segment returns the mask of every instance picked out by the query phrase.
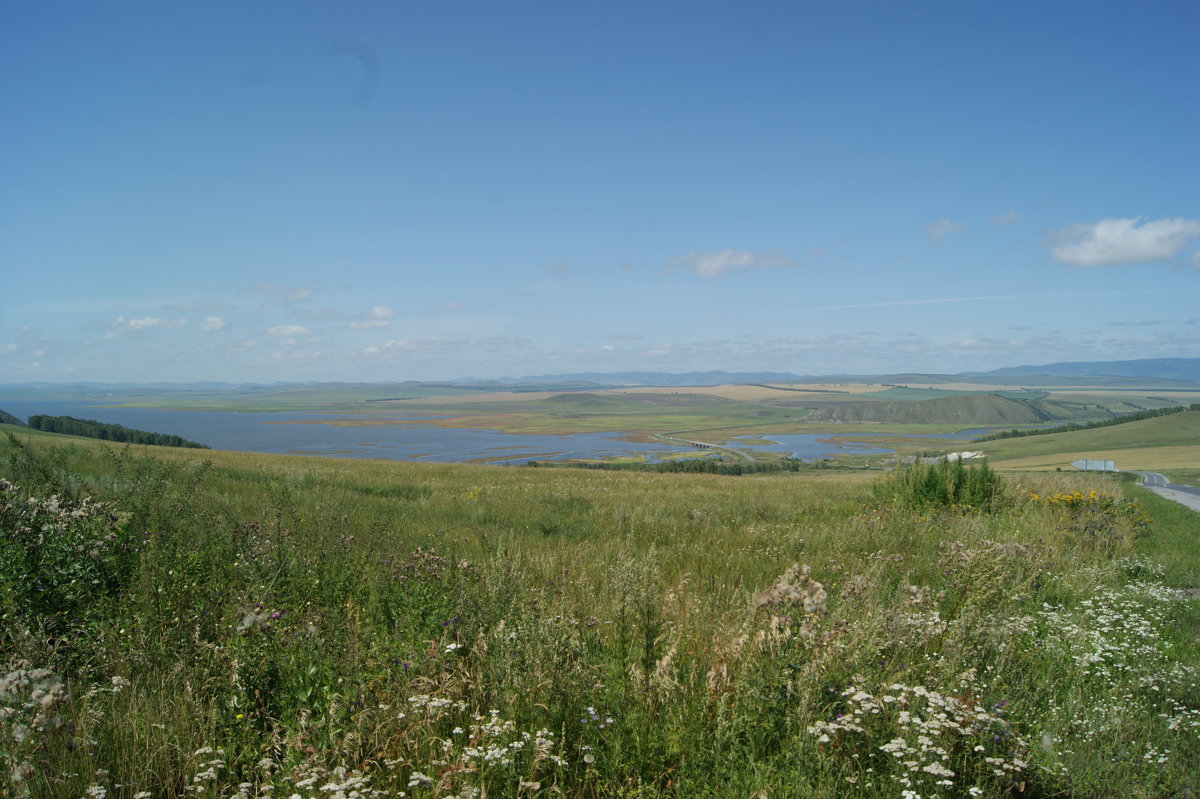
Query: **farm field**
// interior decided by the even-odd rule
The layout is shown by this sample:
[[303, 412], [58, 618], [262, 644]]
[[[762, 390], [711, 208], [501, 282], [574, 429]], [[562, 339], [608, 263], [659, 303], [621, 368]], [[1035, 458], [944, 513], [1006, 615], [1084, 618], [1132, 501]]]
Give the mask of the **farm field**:
[[1088, 430], [985, 442], [978, 445], [998, 468], [1025, 469], [1065, 467], [1076, 458], [1110, 459], [1116, 461], [1118, 469], [1148, 469], [1152, 470], [1184, 468], [1200, 463], [1200, 412], [1188, 411], [1167, 416]]
[[[108, 445], [64, 436], [22, 436], [0, 440], [3, 522], [0, 641], [8, 662], [5, 769], [31, 797], [76, 797], [102, 789], [108, 797], [281, 795], [437, 796], [894, 796], [907, 789], [926, 795], [1184, 795], [1199, 788], [1191, 763], [1200, 757], [1198, 603], [1175, 590], [1200, 586], [1196, 515], [1111, 476], [1022, 473], [1003, 475], [984, 506], [927, 504], [878, 471], [816, 471], [736, 477], [398, 463]], [[50, 546], [31, 547], [27, 536], [49, 532]]]

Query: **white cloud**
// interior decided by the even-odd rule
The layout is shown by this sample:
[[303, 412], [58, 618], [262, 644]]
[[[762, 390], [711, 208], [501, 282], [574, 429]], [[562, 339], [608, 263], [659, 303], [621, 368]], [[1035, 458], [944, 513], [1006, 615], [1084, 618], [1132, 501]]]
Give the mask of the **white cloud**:
[[267, 329], [265, 332], [267, 335], [282, 336], [290, 336], [311, 335], [312, 331], [308, 328], [301, 325], [279, 325]]
[[[1150, 221], [1139, 225], [1140, 218], [1107, 218], [1094, 223], [1074, 225], [1052, 234], [1047, 240], [1054, 258], [1060, 262], [1075, 267], [1087, 267], [1141, 264], [1167, 260], [1174, 256], [1192, 240], [1200, 235], [1200, 220], [1173, 218]], [[1192, 262], [1200, 266], [1194, 256]]]
[[397, 316], [397, 312], [391, 307], [384, 305], [376, 305], [358, 314], [356, 320], [347, 324], [345, 329], [380, 329], [390, 327], [392, 319]]
[[437, 310], [445, 312], [456, 312], [464, 310], [468, 307], [454, 300], [445, 300], [437, 306]]
[[954, 233], [963, 229], [966, 225], [959, 223], [955, 223], [947, 218], [943, 218], [932, 224], [927, 227], [926, 231], [934, 243], [938, 243], [941, 239], [950, 234]]
[[391, 308], [385, 305], [374, 305], [359, 314], [359, 318], [346, 325], [346, 330], [379, 330], [385, 328], [390, 328], [392, 319], [396, 318], [395, 308]]
[[722, 251], [705, 253], [693, 252], [677, 258], [669, 263], [668, 268], [686, 268], [704, 277], [717, 277], [726, 272], [746, 269], [783, 268], [795, 266], [794, 262], [789, 259], [773, 253], [759, 253], [728, 249]]
[[383, 305], [376, 305], [369, 309], [360, 316], [363, 318], [381, 320], [392, 319], [397, 316], [397, 312], [389, 306]]
[[149, 316], [130, 319], [119, 316], [109, 324], [109, 329], [105, 337], [111, 339], [126, 333], [154, 329], [167, 329], [184, 327], [189, 323], [187, 318], [167, 319]]
[[226, 321], [222, 318], [217, 316], [208, 316], [198, 324], [198, 329], [202, 332], [212, 332], [224, 329], [227, 325]]

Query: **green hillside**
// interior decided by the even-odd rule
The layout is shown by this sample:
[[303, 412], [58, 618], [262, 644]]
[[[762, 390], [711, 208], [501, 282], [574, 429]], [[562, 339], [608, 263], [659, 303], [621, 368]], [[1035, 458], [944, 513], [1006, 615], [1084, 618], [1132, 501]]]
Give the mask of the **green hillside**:
[[905, 424], [1017, 425], [1080, 418], [1082, 411], [1081, 406], [1073, 406], [1042, 400], [1017, 399], [991, 394], [969, 394], [903, 402], [867, 402], [815, 409], [806, 419], [810, 422], [850, 423], [871, 422]]
[[19, 418], [0, 409], [0, 424], [10, 425], [20, 427], [26, 427], [25, 423], [19, 419]]
[[977, 445], [979, 449], [996, 458], [1019, 458], [1040, 455], [1089, 451], [1191, 446], [1200, 445], [1200, 411], [1186, 411], [1180, 413], [1123, 424], [1086, 430], [984, 442]]

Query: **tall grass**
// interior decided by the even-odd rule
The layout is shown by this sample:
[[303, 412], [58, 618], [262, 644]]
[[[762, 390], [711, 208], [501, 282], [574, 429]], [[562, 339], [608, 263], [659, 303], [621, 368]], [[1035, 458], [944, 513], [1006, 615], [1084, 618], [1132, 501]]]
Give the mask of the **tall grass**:
[[[1164, 581], [1196, 573], [1173, 566], [1164, 574], [1159, 540], [1180, 540], [1193, 521], [1148, 502], [1149, 528], [1132, 528], [1126, 499], [1106, 479], [1051, 475], [1003, 485], [1004, 502], [912, 504], [878, 500], [869, 477], [855, 474], [714, 476], [373, 463], [212, 453], [156, 453], [30, 438], [0, 444], [0, 476], [4, 476], [0, 584], [0, 755], [7, 794], [39, 797], [328, 796], [492, 797], [901, 796], [1185, 795], [1200, 787], [1190, 764], [1200, 759], [1200, 695], [1195, 686], [1197, 609]], [[1084, 503], [1046, 502], [1079, 491]]]

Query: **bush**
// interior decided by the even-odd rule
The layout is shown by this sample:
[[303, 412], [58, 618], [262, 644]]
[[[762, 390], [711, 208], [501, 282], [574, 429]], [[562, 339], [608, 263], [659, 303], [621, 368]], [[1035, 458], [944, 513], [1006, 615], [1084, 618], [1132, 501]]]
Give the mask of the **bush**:
[[899, 506], [915, 509], [940, 508], [962, 508], [987, 511], [993, 510], [1002, 503], [1004, 495], [1002, 478], [984, 463], [968, 467], [959, 460], [933, 463], [917, 462], [898, 469], [874, 488], [877, 499]]
[[114, 595], [127, 585], [137, 565], [140, 540], [125, 531], [122, 516], [107, 505], [86, 499], [78, 502], [62, 499], [56, 495], [42, 500], [27, 496], [16, 486], [0, 478], [0, 609], [44, 616], [64, 617], [80, 613], [101, 597]]

